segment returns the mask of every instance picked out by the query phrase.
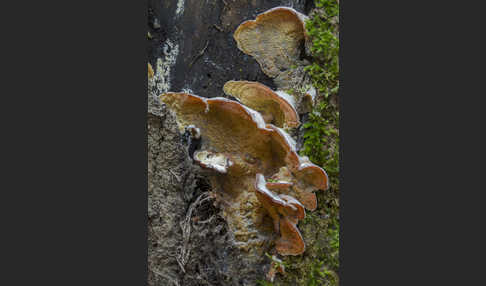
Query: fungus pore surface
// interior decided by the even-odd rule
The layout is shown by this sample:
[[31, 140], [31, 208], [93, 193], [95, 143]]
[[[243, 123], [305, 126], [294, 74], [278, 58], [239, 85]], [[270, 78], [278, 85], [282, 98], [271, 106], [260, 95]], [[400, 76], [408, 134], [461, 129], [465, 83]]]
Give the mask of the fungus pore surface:
[[258, 15], [255, 20], [249, 20], [242, 23], [237, 29], [234, 34], [234, 39], [236, 40], [238, 48], [245, 53], [252, 56], [260, 65], [264, 73], [273, 78], [277, 77], [281, 72], [287, 70], [293, 65], [298, 64], [301, 51], [301, 46], [306, 37], [305, 22], [306, 16], [291, 8], [285, 7], [276, 7]]

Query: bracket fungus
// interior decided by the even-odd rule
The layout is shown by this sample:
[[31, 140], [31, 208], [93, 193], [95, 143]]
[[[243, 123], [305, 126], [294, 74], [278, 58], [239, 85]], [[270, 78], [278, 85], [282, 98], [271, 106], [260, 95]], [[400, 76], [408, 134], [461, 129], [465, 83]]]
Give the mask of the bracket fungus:
[[266, 186], [266, 182], [264, 176], [261, 174], [257, 174], [255, 184], [256, 193], [257, 197], [272, 218], [274, 225], [274, 230], [278, 233], [280, 233], [280, 237], [276, 242], [276, 249], [280, 255], [297, 255], [302, 254], [305, 250], [305, 245], [302, 237], [296, 226], [298, 220], [305, 219], [305, 211], [303, 205], [293, 197], [286, 195], [278, 195], [269, 190]]
[[294, 107], [299, 113], [305, 113], [310, 111], [314, 102], [314, 96], [307, 86], [312, 86], [311, 80], [307, 75], [304, 68], [310, 63], [306, 60], [302, 58], [302, 54], [309, 54], [311, 43], [305, 27], [305, 22], [309, 17], [289, 7], [275, 7], [258, 15], [255, 20], [248, 20], [239, 25], [233, 36], [239, 49], [244, 53], [253, 57], [259, 64], [263, 72], [273, 79], [279, 90], [292, 90], [292, 95], [289, 97], [294, 97], [295, 102]]
[[275, 92], [261, 83], [248, 81], [229, 81], [223, 86], [223, 91], [228, 95], [230, 95], [236, 98], [245, 105], [261, 113], [266, 123], [271, 123], [279, 127], [295, 127], [300, 126], [299, 117], [294, 106], [294, 101], [291, 96], [283, 92]]
[[[283, 255], [296, 255], [302, 253], [306, 247], [296, 226], [297, 222], [305, 216], [304, 208], [315, 209], [316, 201], [314, 191], [327, 189], [328, 179], [325, 171], [297, 154], [294, 141], [284, 130], [271, 124], [266, 124], [260, 113], [235, 101], [220, 97], [206, 98], [186, 93], [169, 92], [160, 96], [160, 100], [175, 113], [181, 133], [187, 128], [196, 130], [201, 142], [200, 148], [194, 154], [194, 161], [204, 168], [210, 170], [210, 179], [217, 202], [221, 204], [223, 216], [234, 236], [235, 244], [241, 249], [248, 250], [262, 249], [261, 247], [272, 240], [274, 231], [281, 235], [275, 242], [277, 252]], [[276, 202], [276, 206], [268, 205], [258, 190], [266, 190], [265, 193]], [[277, 179], [277, 184], [270, 182], [261, 187], [264, 177]], [[264, 219], [269, 216], [273, 222]]]
[[234, 34], [234, 38], [237, 43], [237, 47], [246, 54], [251, 55], [260, 65], [264, 73], [273, 78], [277, 77], [281, 72], [290, 69], [291, 66], [298, 64], [301, 51], [302, 42], [307, 38], [305, 27], [306, 16], [291, 8], [285, 7], [276, 7], [258, 15], [255, 20], [248, 20], [239, 25]]

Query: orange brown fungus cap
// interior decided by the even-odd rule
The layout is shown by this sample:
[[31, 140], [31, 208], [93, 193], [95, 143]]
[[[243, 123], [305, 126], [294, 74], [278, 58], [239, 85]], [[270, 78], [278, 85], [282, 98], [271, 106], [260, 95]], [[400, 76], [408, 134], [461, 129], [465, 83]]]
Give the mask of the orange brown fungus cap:
[[282, 167], [278, 172], [272, 175], [271, 179], [278, 182], [268, 182], [266, 187], [280, 194], [287, 194], [292, 196], [298, 199], [301, 204], [305, 206], [305, 208], [312, 211], [316, 209], [317, 205], [317, 200], [316, 196], [313, 192], [316, 188], [312, 184], [310, 185], [305, 182], [306, 181], [302, 182], [296, 179], [296, 175], [295, 175], [286, 167]]
[[300, 157], [297, 153], [295, 146], [295, 142], [286, 132], [281, 129], [269, 124], [267, 128], [271, 129], [275, 132], [273, 134], [274, 142], [278, 142], [276, 149], [280, 148], [286, 153], [285, 158], [288, 167], [288, 171], [276, 178], [279, 180], [294, 180], [294, 189], [297, 193], [296, 196], [305, 207], [310, 210], [315, 210], [317, 206], [317, 201], [316, 196], [312, 192], [316, 190], [327, 190], [329, 186], [327, 173], [320, 167], [311, 163], [307, 157]]
[[270, 190], [286, 190], [293, 186], [293, 183], [289, 182], [281, 181], [277, 182], [268, 182], [266, 183], [266, 187]]
[[299, 199], [300, 201], [306, 208], [307, 209], [312, 211], [316, 209], [317, 207], [317, 198], [315, 194], [311, 192], [303, 192], [299, 193]]
[[258, 15], [255, 20], [244, 21], [236, 30], [234, 35], [238, 48], [246, 54], [251, 55], [260, 65], [264, 73], [273, 78], [279, 75], [282, 71], [287, 70], [293, 65], [297, 63], [299, 59], [301, 44], [307, 37], [305, 27], [306, 16], [291, 8], [285, 7], [276, 7]]
[[298, 255], [302, 254], [305, 250], [305, 244], [301, 235], [294, 222], [292, 222], [289, 218], [285, 217], [280, 220], [280, 232], [281, 236], [276, 242], [276, 249], [279, 254], [284, 255]]
[[301, 163], [298, 169], [297, 173], [297, 177], [311, 185], [315, 186], [315, 188], [323, 190], [327, 190], [329, 187], [329, 183], [327, 173], [321, 168], [313, 164], [309, 162], [305, 162]]
[[199, 128], [202, 142], [202, 150], [210, 150], [235, 159], [234, 163], [242, 162], [242, 164], [247, 164], [251, 170], [246, 170], [254, 176], [257, 171], [264, 172], [283, 164], [283, 158], [274, 158], [270, 142], [272, 130], [267, 128], [261, 115], [257, 112], [244, 106], [238, 102], [224, 98], [205, 98], [185, 93], [165, 93], [160, 98], [170, 109], [176, 113], [176, 118], [181, 130], [190, 125], [193, 125]]
[[286, 208], [286, 202], [277, 195], [266, 188], [266, 182], [264, 176], [261, 174], [257, 174], [255, 184], [256, 195], [258, 199], [266, 210], [271, 218], [273, 219], [275, 232], [279, 232], [280, 209]]
[[276, 242], [276, 248], [279, 254], [284, 255], [297, 255], [302, 254], [305, 250], [305, 245], [302, 237], [296, 226], [298, 221], [305, 218], [305, 213], [304, 206], [301, 204], [293, 197], [286, 195], [277, 195], [266, 188], [266, 182], [264, 177], [261, 173], [256, 175], [255, 189], [258, 198], [264, 207], [272, 218], [274, 222], [275, 231], [280, 232], [280, 237]]
[[292, 104], [293, 98], [288, 95], [286, 99], [283, 93], [277, 93], [261, 83], [248, 81], [229, 81], [223, 86], [223, 91], [228, 95], [230, 95], [236, 98], [245, 105], [261, 113], [266, 123], [271, 123], [279, 127], [296, 127], [300, 124], [298, 115], [295, 108]]
[[297, 200], [293, 197], [288, 195], [280, 194], [279, 197], [285, 201], [287, 205], [289, 205], [293, 207], [291, 208], [285, 208], [284, 211], [284, 215], [287, 216], [290, 220], [295, 222], [296, 223], [300, 220], [301, 220], [305, 218], [305, 210], [303, 205]]

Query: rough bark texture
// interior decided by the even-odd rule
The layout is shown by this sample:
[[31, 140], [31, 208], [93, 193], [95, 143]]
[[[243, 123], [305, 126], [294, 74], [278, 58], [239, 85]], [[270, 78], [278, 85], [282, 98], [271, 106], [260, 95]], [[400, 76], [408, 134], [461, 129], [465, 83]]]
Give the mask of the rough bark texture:
[[[209, 184], [199, 168], [194, 165], [190, 156], [198, 142], [192, 142], [188, 134], [180, 134], [173, 114], [158, 103], [156, 97], [163, 92], [185, 90], [204, 97], [223, 96], [223, 85], [230, 80], [248, 80], [260, 82], [274, 89], [275, 83], [262, 72], [260, 67], [254, 59], [242, 53], [236, 46], [233, 36], [236, 27], [245, 20], [254, 19], [257, 14], [277, 6], [288, 6], [304, 13], [309, 11], [304, 0], [149, 0], [149, 62], [155, 70], [155, 76], [148, 82], [148, 105], [147, 124], [148, 134], [149, 236], [149, 258], [148, 285], [257, 285], [257, 280], [264, 280], [270, 266], [270, 260], [266, 255], [250, 256], [233, 245], [234, 238], [220, 214], [220, 209], [213, 204], [213, 198], [208, 195]], [[304, 225], [302, 232], [309, 250], [314, 250], [320, 255], [319, 226], [318, 222]], [[279, 285], [300, 285], [303, 280], [288, 276], [282, 281], [278, 274], [275, 282]], [[304, 269], [315, 256], [307, 253], [302, 258], [293, 258], [294, 264], [301, 263]], [[302, 271], [295, 268], [295, 277], [300, 276]]]
[[148, 227], [149, 237], [148, 245], [149, 251], [148, 256], [149, 270], [149, 285], [170, 285], [170, 282], [179, 281], [179, 268], [177, 259], [182, 240], [182, 233], [179, 222], [184, 218], [187, 204], [184, 195], [191, 196], [194, 189], [194, 179], [191, 173], [191, 163], [182, 142], [173, 115], [166, 113], [159, 116], [149, 114], [147, 119], [148, 137], [148, 209], [149, 223]]

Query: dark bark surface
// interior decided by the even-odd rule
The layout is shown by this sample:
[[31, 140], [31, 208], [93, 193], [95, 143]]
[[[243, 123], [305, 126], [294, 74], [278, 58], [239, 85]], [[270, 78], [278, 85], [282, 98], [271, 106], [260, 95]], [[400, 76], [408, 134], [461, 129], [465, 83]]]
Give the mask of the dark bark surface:
[[[237, 47], [233, 37], [233, 33], [239, 24], [246, 20], [254, 19], [258, 14], [276, 6], [285, 6], [292, 7], [301, 12], [305, 12], [305, 2], [313, 2], [302, 0], [186, 0], [149, 0], [149, 23], [150, 31], [154, 37], [150, 42], [148, 51], [150, 63], [155, 66], [157, 58], [163, 54], [164, 43], [168, 40], [178, 46], [179, 51], [176, 62], [170, 75], [171, 83], [171, 91], [191, 90], [195, 94], [206, 97], [223, 96], [222, 88], [225, 82], [232, 80], [245, 80], [258, 81], [270, 87], [275, 88], [273, 81], [262, 72], [257, 62], [251, 57], [241, 52]], [[178, 4], [183, 3], [183, 12], [177, 13]], [[155, 26], [161, 28], [154, 29], [154, 22], [159, 22]]]
[[185, 90], [197, 95], [207, 97], [223, 96], [222, 86], [229, 80], [245, 80], [258, 81], [274, 89], [274, 82], [263, 73], [255, 60], [238, 49], [232, 35], [239, 24], [246, 20], [253, 19], [260, 13], [277, 6], [288, 6], [305, 13], [312, 1], [296, 0], [149, 0], [149, 32], [151, 36], [148, 46], [149, 62], [156, 72], [155, 78], [149, 82], [148, 118], [149, 198], [149, 254], [149, 285], [257, 285], [256, 281], [264, 279], [269, 266], [269, 259], [265, 256], [251, 257], [234, 246], [232, 234], [228, 232], [226, 223], [219, 214], [219, 210], [207, 194], [210, 187], [198, 168], [193, 165], [189, 152], [191, 143], [188, 137], [179, 133], [173, 115], [157, 102], [155, 97], [164, 92]]

